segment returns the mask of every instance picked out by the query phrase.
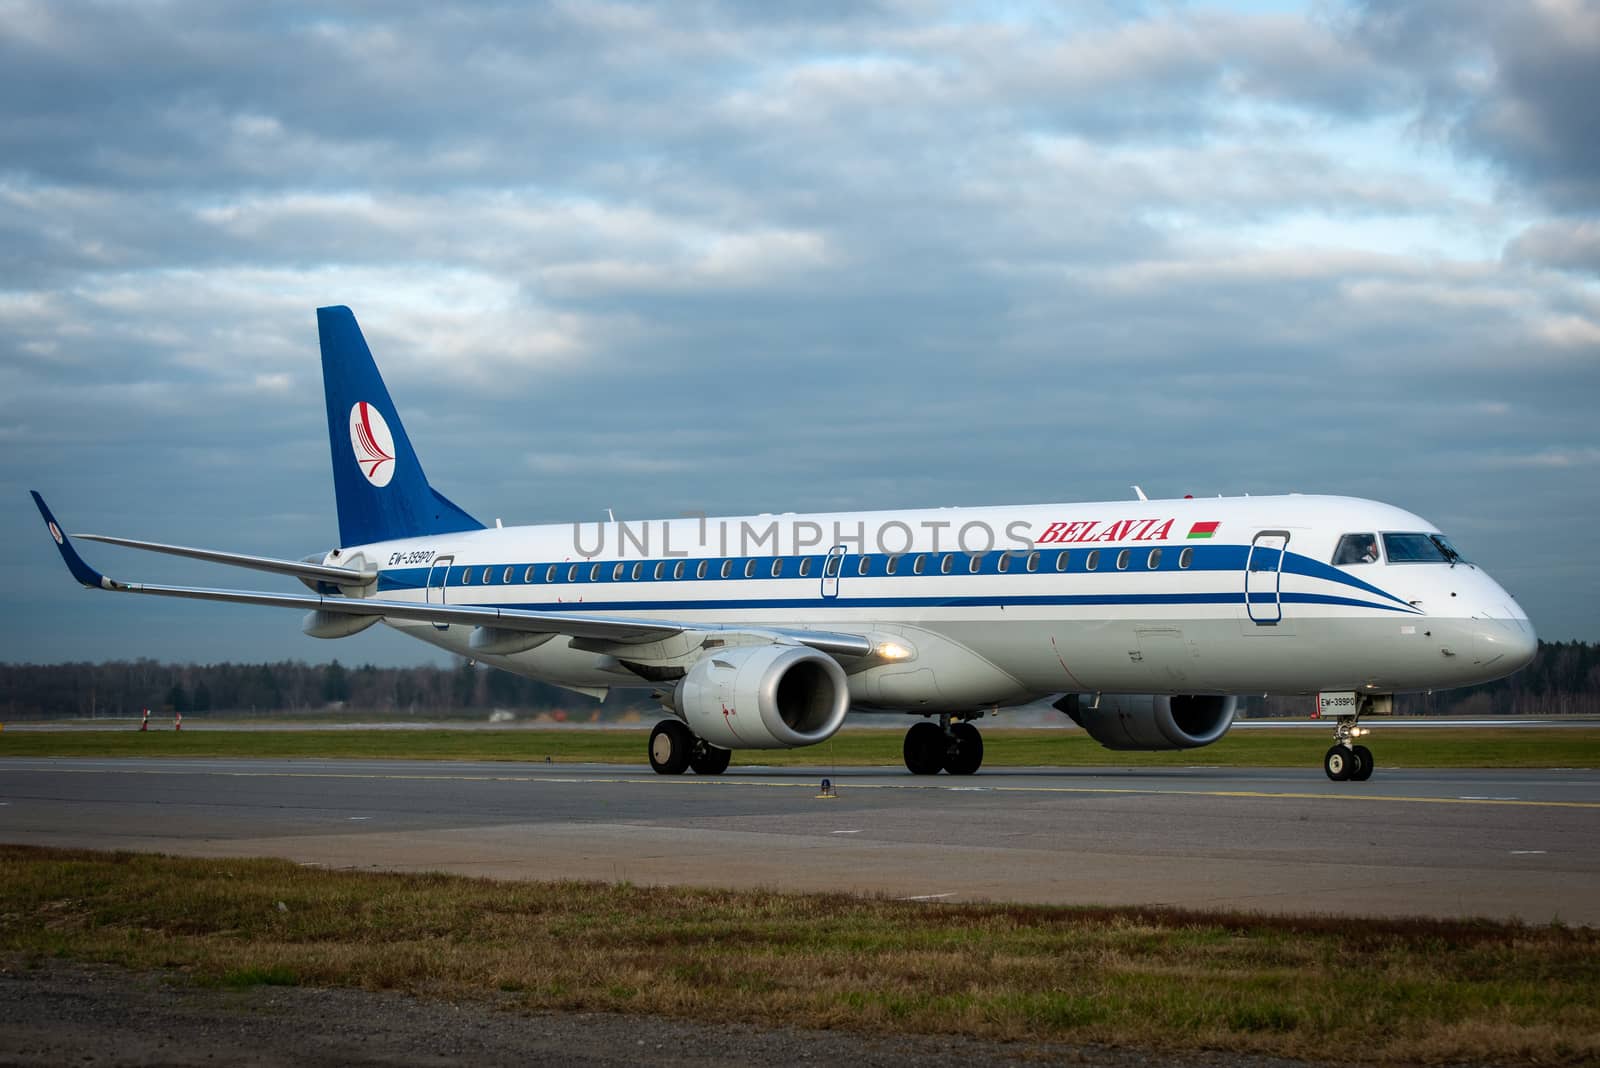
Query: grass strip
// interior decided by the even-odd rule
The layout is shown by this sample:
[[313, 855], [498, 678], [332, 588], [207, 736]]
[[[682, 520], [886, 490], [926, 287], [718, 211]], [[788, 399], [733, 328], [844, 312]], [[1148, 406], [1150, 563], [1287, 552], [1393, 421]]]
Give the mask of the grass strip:
[[0, 846], [0, 955], [25, 963], [53, 957], [176, 971], [197, 983], [228, 987], [308, 984], [489, 1000], [531, 1010], [609, 1011], [910, 1034], [958, 1033], [993, 1039], [1127, 1045], [1169, 1051], [1209, 1049], [1348, 1061], [1592, 1063], [1600, 1056], [1600, 932], [1491, 922], [1272, 917], [1159, 910], [916, 903], [858, 897], [565, 882], [499, 882], [462, 877], [326, 871], [277, 860], [212, 860]]
[[[193, 726], [183, 731], [0, 731], [0, 756], [56, 757], [190, 756], [201, 757], [437, 759], [621, 763], [644, 765], [648, 729], [605, 731], [547, 729], [473, 730], [325, 730], [215, 731]], [[1114, 752], [1076, 731], [1017, 728], [985, 728], [985, 766], [1064, 766], [1167, 767], [1192, 765], [1317, 767], [1332, 738], [1329, 731], [1253, 729], [1234, 731], [1205, 749], [1160, 753]], [[1376, 751], [1380, 769], [1397, 767], [1600, 768], [1600, 728], [1384, 728], [1380, 722], [1366, 742]], [[900, 731], [847, 730], [821, 745], [792, 750], [738, 751], [734, 765], [901, 766], [903, 737]]]

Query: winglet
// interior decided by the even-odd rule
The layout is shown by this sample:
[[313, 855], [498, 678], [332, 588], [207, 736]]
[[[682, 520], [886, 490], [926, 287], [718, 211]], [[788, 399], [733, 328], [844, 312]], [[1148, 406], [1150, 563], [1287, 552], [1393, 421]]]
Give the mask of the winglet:
[[73, 577], [87, 588], [112, 588], [103, 575], [86, 563], [78, 553], [68, 537], [62, 530], [48, 507], [37, 491], [30, 491], [52, 537]]

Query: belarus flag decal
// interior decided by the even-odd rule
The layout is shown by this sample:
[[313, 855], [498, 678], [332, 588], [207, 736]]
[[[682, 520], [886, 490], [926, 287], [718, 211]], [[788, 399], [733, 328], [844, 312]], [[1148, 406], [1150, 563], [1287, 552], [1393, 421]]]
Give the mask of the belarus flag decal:
[[1220, 522], [1212, 522], [1198, 522], [1193, 524], [1187, 535], [1187, 539], [1207, 539], [1212, 538]]

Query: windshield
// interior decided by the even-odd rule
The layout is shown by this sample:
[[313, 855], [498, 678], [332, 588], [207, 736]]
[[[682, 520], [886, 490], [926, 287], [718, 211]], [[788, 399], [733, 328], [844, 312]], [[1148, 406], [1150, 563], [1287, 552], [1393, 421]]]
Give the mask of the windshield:
[[1390, 563], [1466, 563], [1465, 559], [1442, 534], [1412, 533], [1383, 533], [1383, 538], [1385, 553]]
[[1378, 562], [1379, 558], [1377, 538], [1374, 533], [1344, 534], [1337, 546], [1332, 560], [1332, 564], [1342, 566]]

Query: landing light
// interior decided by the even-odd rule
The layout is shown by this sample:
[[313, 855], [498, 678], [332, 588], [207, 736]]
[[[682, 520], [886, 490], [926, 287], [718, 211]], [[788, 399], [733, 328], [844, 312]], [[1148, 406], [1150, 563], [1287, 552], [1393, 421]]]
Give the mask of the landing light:
[[882, 660], [895, 661], [906, 659], [912, 656], [912, 650], [896, 642], [886, 641], [878, 644], [875, 649], [875, 655]]

